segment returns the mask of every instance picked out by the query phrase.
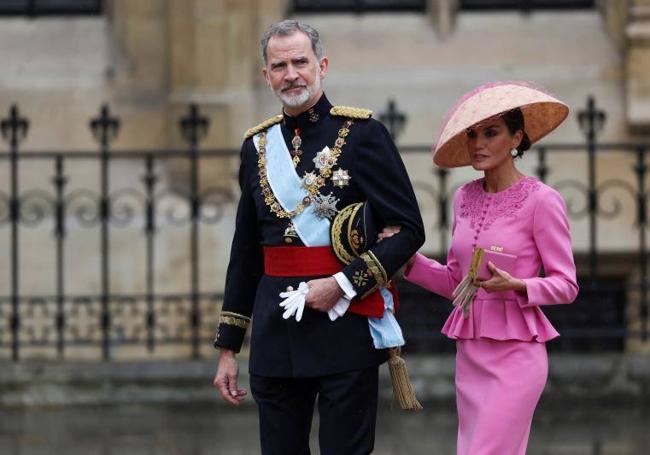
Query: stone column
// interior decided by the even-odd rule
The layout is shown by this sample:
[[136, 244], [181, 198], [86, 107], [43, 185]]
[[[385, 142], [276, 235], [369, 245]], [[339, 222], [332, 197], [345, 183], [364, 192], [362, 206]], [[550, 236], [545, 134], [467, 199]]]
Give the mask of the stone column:
[[168, 89], [168, 36], [166, 22], [168, 11], [167, 1], [161, 0], [113, 0], [106, 4], [106, 13], [110, 21], [109, 33], [111, 37], [112, 66], [109, 72], [109, 89], [112, 95], [109, 101], [113, 106], [113, 110], [122, 120], [122, 126], [117, 140], [114, 145], [117, 148], [136, 148], [165, 147], [167, 143], [167, 121], [166, 117]]
[[443, 39], [450, 35], [453, 30], [455, 20], [458, 10], [458, 0], [428, 0], [428, 12], [433, 25], [439, 37]]
[[[627, 337], [625, 344], [625, 351], [631, 353], [641, 353], [650, 354], [650, 340], [642, 341], [640, 336], [638, 335], [642, 328], [640, 316], [641, 294], [639, 289], [633, 286], [627, 294], [627, 304], [625, 310], [625, 314], [626, 330], [637, 335]], [[641, 278], [638, 271], [630, 275], [629, 283], [638, 283]], [[650, 295], [645, 298], [650, 298]]]
[[626, 114], [629, 127], [634, 133], [645, 134], [650, 133], [650, 0], [635, 0], [632, 4], [629, 11], [629, 21], [625, 31], [628, 41], [626, 61], [626, 85], [625, 89], [626, 97]]
[[600, 0], [597, 4], [603, 19], [605, 28], [610, 36], [616, 44], [618, 48], [622, 51], [624, 50], [627, 41], [625, 32], [625, 28], [627, 24], [628, 16], [628, 11], [630, 7], [631, 0], [624, 0], [614, 1]]
[[[173, 112], [182, 111], [189, 102], [199, 103], [201, 110], [211, 117], [212, 123], [208, 136], [204, 142], [205, 147], [239, 147], [243, 131], [262, 119], [255, 114], [254, 90], [261, 82], [260, 72], [262, 64], [259, 49], [259, 39], [269, 22], [281, 19], [288, 0], [169, 0], [170, 8], [169, 15], [170, 55], [169, 65], [170, 83], [170, 98]], [[172, 137], [173, 142], [178, 142], [179, 136]]]

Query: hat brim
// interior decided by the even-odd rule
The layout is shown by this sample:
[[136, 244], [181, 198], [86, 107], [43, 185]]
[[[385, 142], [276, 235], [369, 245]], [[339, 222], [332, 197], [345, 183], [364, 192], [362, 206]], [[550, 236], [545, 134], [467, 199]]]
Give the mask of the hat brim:
[[[524, 115], [524, 128], [532, 144], [536, 142], [557, 128], [567, 117], [569, 113], [569, 108], [566, 104], [543, 92], [526, 87], [515, 86], [515, 89], [526, 101], [518, 101], [516, 97], [496, 99], [493, 93], [490, 98], [481, 99], [481, 93], [469, 98], [459, 105], [450, 116], [441, 134], [433, 155], [434, 163], [441, 167], [450, 168], [471, 165], [471, 158], [468, 146], [467, 129], [487, 119], [519, 107]], [[487, 106], [481, 106], [481, 102], [493, 103]], [[503, 87], [492, 87], [497, 90]], [[503, 92], [508, 94], [513, 92]]]

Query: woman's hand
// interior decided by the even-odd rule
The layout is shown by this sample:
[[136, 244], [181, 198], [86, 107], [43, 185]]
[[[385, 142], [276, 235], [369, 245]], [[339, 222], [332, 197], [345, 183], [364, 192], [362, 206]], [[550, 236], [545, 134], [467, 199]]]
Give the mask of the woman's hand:
[[[401, 228], [400, 226], [386, 226], [378, 235], [377, 242], [380, 242], [386, 238], [392, 237], [395, 234], [400, 232]], [[405, 271], [409, 271], [413, 264], [415, 260], [415, 254], [407, 261]]]
[[385, 239], [391, 237], [396, 234], [400, 232], [401, 228], [400, 226], [387, 226], [378, 234], [377, 238], [377, 242], [380, 242]]
[[503, 291], [512, 290], [525, 293], [526, 291], [526, 285], [524, 281], [513, 277], [507, 272], [494, 266], [493, 262], [488, 262], [488, 269], [492, 274], [491, 278], [483, 281], [475, 280], [476, 285], [488, 292]]

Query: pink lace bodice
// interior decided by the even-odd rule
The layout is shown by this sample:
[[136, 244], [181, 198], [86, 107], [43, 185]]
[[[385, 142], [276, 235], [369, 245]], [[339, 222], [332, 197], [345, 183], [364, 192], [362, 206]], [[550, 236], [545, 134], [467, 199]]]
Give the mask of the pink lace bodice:
[[[477, 179], [465, 185], [463, 188], [459, 217], [464, 218], [469, 218], [471, 227], [474, 228], [477, 221], [481, 220], [484, 215], [483, 230], [488, 230], [493, 222], [497, 219], [503, 217], [514, 217], [525, 201], [531, 193], [539, 188], [540, 183], [537, 179], [527, 176], [522, 179], [505, 190], [497, 193], [488, 193], [483, 188], [483, 179]], [[485, 210], [489, 205], [489, 210]]]

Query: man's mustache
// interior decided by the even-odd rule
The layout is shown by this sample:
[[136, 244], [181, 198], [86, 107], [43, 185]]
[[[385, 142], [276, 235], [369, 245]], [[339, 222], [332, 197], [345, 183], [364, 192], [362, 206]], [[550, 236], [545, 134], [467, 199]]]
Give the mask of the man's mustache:
[[306, 85], [298, 84], [293, 84], [289, 85], [282, 87], [281, 91], [283, 92], [289, 90], [297, 88], [301, 88], [305, 89], [307, 88]]

